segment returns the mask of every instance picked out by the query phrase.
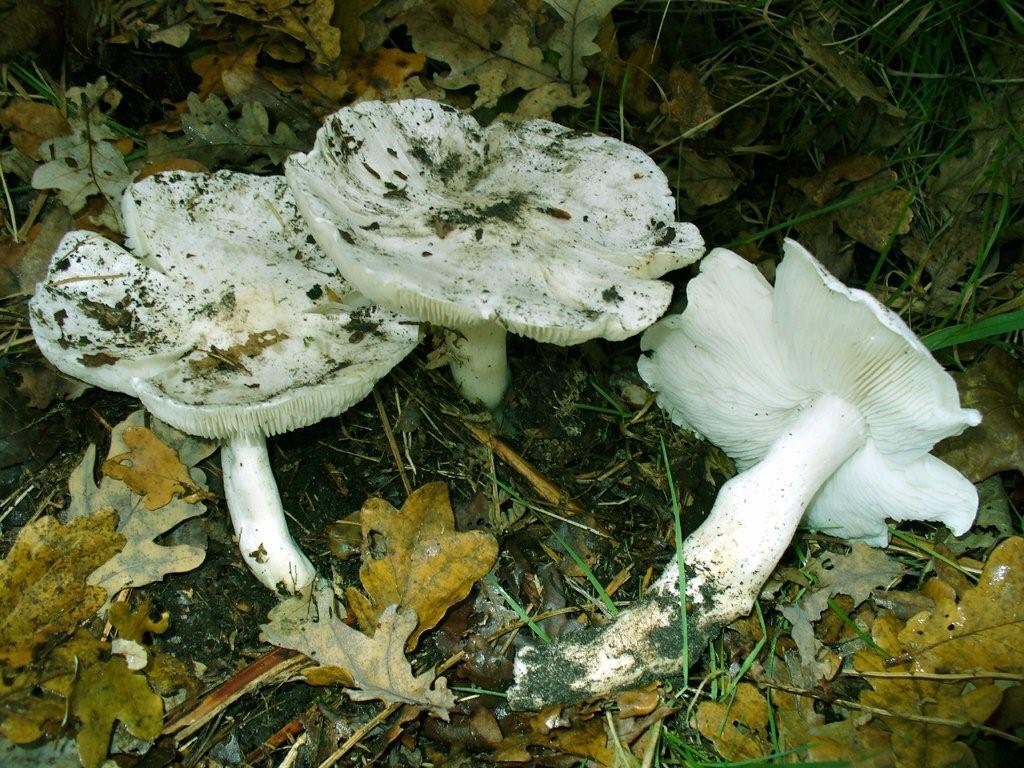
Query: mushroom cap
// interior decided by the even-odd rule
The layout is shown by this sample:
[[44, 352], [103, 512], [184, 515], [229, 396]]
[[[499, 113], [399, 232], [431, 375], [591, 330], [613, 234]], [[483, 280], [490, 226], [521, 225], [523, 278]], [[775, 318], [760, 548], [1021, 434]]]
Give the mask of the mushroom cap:
[[669, 306], [672, 286], [654, 278], [699, 259], [704, 244], [694, 225], [674, 222], [675, 203], [663, 173], [649, 157], [635, 147], [607, 137], [577, 132], [548, 121], [500, 122], [483, 129], [471, 116], [427, 99], [392, 102], [365, 102], [339, 111], [325, 121], [312, 152], [290, 156], [285, 173], [316, 238], [358, 290], [378, 303], [417, 318], [456, 329], [495, 320], [512, 332], [565, 346], [598, 337], [619, 341], [649, 326]]
[[76, 230], [65, 235], [53, 256], [48, 273], [30, 302], [30, 318], [37, 343], [47, 358], [65, 372], [94, 385], [138, 396], [156, 416], [188, 433], [223, 439], [241, 433], [277, 434], [338, 414], [361, 398], [417, 344], [416, 324], [368, 304], [352, 290], [308, 233], [284, 178], [225, 172], [198, 174], [172, 172], [155, 175], [129, 187], [122, 200], [128, 250], [94, 233]]
[[686, 311], [662, 320], [644, 334], [641, 348], [654, 353], [639, 360], [639, 371], [675, 422], [709, 439], [734, 459], [740, 472], [757, 463], [797, 414], [818, 396], [831, 393], [856, 406], [863, 416], [868, 437], [865, 446], [846, 461], [818, 492], [804, 515], [804, 524], [847, 539], [862, 539], [877, 545], [888, 541], [885, 518], [943, 521], [957, 535], [971, 526], [977, 507], [976, 490], [961, 474], [928, 453], [937, 441], [980, 422], [978, 411], [961, 408], [955, 383], [899, 317], [862, 290], [850, 289], [834, 278], [798, 243], [787, 239], [773, 289], [752, 264], [726, 249], [715, 249], [702, 262], [700, 275], [688, 283]]

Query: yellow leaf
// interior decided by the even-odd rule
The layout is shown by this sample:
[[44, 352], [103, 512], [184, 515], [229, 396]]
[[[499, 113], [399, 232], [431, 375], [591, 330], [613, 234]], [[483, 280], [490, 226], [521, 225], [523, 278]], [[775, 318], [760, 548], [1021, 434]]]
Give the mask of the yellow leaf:
[[415, 490], [399, 511], [382, 499], [371, 499], [363, 506], [360, 516], [363, 534], [363, 562], [360, 572], [360, 579], [378, 614], [388, 605], [398, 605], [400, 609], [412, 608], [418, 618], [417, 629], [409, 636], [408, 649], [415, 646], [420, 634], [436, 625], [451, 606], [466, 597], [476, 581], [489, 571], [497, 558], [497, 543], [492, 535], [478, 531], [460, 533], [456, 531], [447, 486], [436, 481]]
[[54, 517], [42, 517], [22, 529], [9, 554], [0, 564], [0, 662], [16, 669], [32, 661], [33, 650], [53, 635], [71, 633], [78, 623], [93, 616], [105, 602], [106, 592], [85, 582], [89, 574], [119, 552], [126, 539], [115, 531], [116, 514], [108, 509], [62, 526]]
[[152, 691], [143, 675], [129, 671], [123, 658], [115, 657], [107, 661], [97, 663], [83, 670], [71, 699], [71, 712], [82, 723], [77, 737], [80, 757], [85, 768], [97, 768], [107, 756], [112, 729], [116, 721], [121, 721], [132, 734], [141, 739], [151, 740], [157, 737], [162, 729], [163, 707], [162, 699]]
[[108, 615], [108, 621], [117, 631], [119, 637], [142, 643], [147, 632], [156, 635], [163, 634], [169, 626], [170, 616], [168, 612], [163, 612], [159, 620], [154, 621], [149, 617], [150, 603], [146, 600], [133, 610], [127, 602], [118, 602], [111, 605]]
[[1004, 541], [990, 554], [977, 586], [964, 591], [958, 602], [953, 590], [931, 590], [928, 595], [937, 601], [934, 611], [920, 613], [910, 619], [899, 635], [899, 641], [916, 662], [935, 672], [955, 672], [986, 671], [1019, 672], [1024, 666], [1024, 538], [1013, 537]]
[[761, 758], [773, 751], [768, 733], [769, 710], [767, 702], [754, 686], [748, 683], [741, 683], [737, 686], [734, 699], [730, 702], [702, 702], [697, 711], [697, 724], [701, 734], [713, 742], [721, 755], [728, 760], [734, 761]]
[[166, 506], [175, 496], [184, 496], [195, 492], [188, 470], [173, 451], [146, 427], [130, 427], [124, 431], [123, 438], [130, 452], [109, 457], [102, 465], [102, 472], [109, 477], [122, 481], [143, 498], [143, 505], [150, 511]]

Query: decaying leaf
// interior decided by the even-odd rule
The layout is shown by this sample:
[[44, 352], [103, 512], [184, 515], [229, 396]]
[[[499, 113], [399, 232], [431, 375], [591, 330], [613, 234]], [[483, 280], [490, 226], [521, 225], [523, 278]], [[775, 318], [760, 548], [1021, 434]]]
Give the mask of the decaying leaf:
[[936, 607], [932, 612], [919, 614], [909, 620], [897, 636], [904, 652], [912, 655], [916, 663], [936, 672], [966, 672], [982, 670], [988, 671], [1017, 672], [1024, 668], [1024, 538], [1013, 537], [1003, 541], [990, 555], [976, 587], [968, 589], [958, 596], [951, 587], [938, 579], [930, 580], [922, 591], [935, 601]]
[[103, 763], [107, 755], [114, 723], [119, 720], [135, 737], [146, 740], [156, 739], [162, 729], [163, 703], [161, 698], [151, 690], [144, 676], [129, 670], [124, 659], [114, 655], [109, 661], [101, 661], [89, 666], [83, 670], [70, 700], [70, 712], [82, 723], [77, 736], [80, 757], [85, 768], [95, 768]]
[[211, 94], [203, 101], [194, 92], [187, 97], [188, 110], [181, 115], [182, 136], [172, 137], [160, 134], [150, 138], [147, 155], [153, 161], [164, 161], [173, 157], [183, 157], [198, 161], [211, 168], [227, 164], [244, 167], [251, 171], [260, 171], [269, 165], [282, 162], [285, 157], [303, 146], [289, 126], [280, 122], [270, 131], [270, 119], [265, 107], [256, 101], [241, 104], [239, 117], [233, 117], [229, 108], [217, 95]]
[[526, 10], [514, 0], [496, 0], [485, 14], [477, 14], [467, 5], [449, 0], [435, 0], [431, 2], [408, 4], [408, 10], [399, 17], [407, 26], [416, 50], [430, 58], [442, 61], [450, 67], [450, 73], [434, 78], [437, 83], [447, 89], [457, 89], [472, 85], [478, 86], [474, 107], [493, 106], [502, 95], [518, 89], [531, 90], [557, 78], [557, 70], [545, 61], [543, 51], [531, 36], [532, 21]]
[[714, 205], [727, 199], [736, 189], [740, 183], [728, 161], [723, 157], [704, 158], [694, 150], [684, 146], [680, 151], [680, 163], [677, 178], [687, 197], [697, 207]]
[[781, 606], [780, 611], [792, 624], [792, 636], [797, 645], [802, 660], [805, 665], [814, 665], [822, 644], [815, 635], [813, 625], [828, 606], [829, 599], [839, 594], [852, 596], [854, 606], [859, 605], [868, 598], [876, 587], [887, 587], [905, 573], [905, 568], [882, 550], [873, 548], [862, 542], [854, 542], [848, 554], [823, 552], [820, 557], [811, 560], [808, 567], [810, 572], [816, 580], [814, 586], [806, 591], [798, 603]]
[[[897, 676], [867, 678], [872, 688], [861, 693], [859, 702], [886, 712], [875, 717], [890, 734], [890, 746], [897, 768], [940, 768], [972, 760], [969, 747], [957, 739], [972, 732], [974, 724], [982, 723], [996, 710], [1003, 692], [992, 682], [977, 681], [970, 684], [898, 676], [899, 672], [908, 673], [935, 671], [925, 665], [915, 662], [889, 666], [875, 650], [858, 652], [854, 658], [854, 667], [860, 672], [886, 672]], [[891, 614], [884, 614], [874, 621], [872, 635], [875, 642], [890, 653], [897, 654], [900, 650], [901, 622]]]
[[133, 175], [126, 165], [123, 155], [113, 141], [118, 137], [107, 124], [105, 115], [101, 108], [105, 103], [115, 107], [120, 98], [119, 94], [108, 86], [105, 77], [86, 87], [67, 89], [67, 99], [76, 105], [76, 116], [70, 119], [71, 129], [70, 134], [43, 141], [37, 151], [47, 162], [35, 170], [31, 184], [38, 189], [57, 189], [60, 200], [74, 213], [83, 208], [89, 195], [100, 194], [113, 206], [117, 204], [124, 188], [131, 180]]
[[[933, 768], [974, 762], [969, 746], [958, 739], [971, 733], [976, 725], [985, 722], [1000, 704], [1005, 690], [981, 672], [1020, 671], [1024, 663], [1024, 539], [1016, 537], [1005, 540], [991, 553], [977, 586], [964, 588], [959, 595], [953, 586], [937, 578], [929, 581], [922, 590], [936, 603], [933, 610], [921, 612], [904, 623], [887, 611], [876, 619], [872, 627], [873, 641], [889, 655], [888, 659], [873, 649], [860, 651], [854, 657], [854, 668], [865, 674], [871, 687], [860, 694], [860, 703], [873, 708], [874, 719], [861, 718], [857, 730], [881, 728], [888, 734], [891, 752], [898, 767], [923, 766]], [[970, 673], [970, 680], [936, 678], [933, 673]]]
[[[360, 579], [370, 599], [371, 613], [363, 605], [356, 615], [378, 617], [388, 606], [398, 605], [400, 612], [410, 608], [418, 620], [415, 631], [410, 635], [407, 648], [413, 648], [423, 632], [437, 625], [448, 608], [466, 597], [474, 584], [491, 569], [497, 557], [497, 544], [493, 536], [479, 531], [457, 533], [447, 487], [444, 483], [436, 482], [422, 486], [410, 495], [400, 511], [378, 498], [367, 500], [360, 513], [363, 541], [363, 561], [360, 571]], [[372, 634], [373, 624], [363, 627]]]
[[904, 117], [906, 113], [891, 103], [884, 92], [871, 81], [848, 52], [830, 43], [835, 43], [816, 29], [812, 30], [805, 27], [793, 28], [791, 33], [802, 54], [823, 69], [830, 78], [856, 101], [866, 99], [876, 104], [881, 111], [894, 117]]
[[998, 472], [1013, 470], [1024, 473], [1024, 367], [1005, 351], [994, 346], [982, 360], [964, 373], [954, 373], [963, 405], [981, 410], [983, 418], [979, 426], [941, 442], [934, 453], [976, 483]]
[[103, 463], [101, 470], [105, 476], [122, 481], [133, 491], [142, 497], [143, 504], [147, 510], [155, 510], [167, 505], [176, 495], [191, 503], [208, 495], [194, 485], [187, 469], [181, 462], [175, 452], [165, 444], [148, 428], [141, 426], [125, 428], [121, 436], [129, 450], [123, 454], [112, 455]]
[[730, 761], [755, 760], [772, 752], [771, 741], [768, 733], [769, 711], [767, 701], [754, 685], [743, 682], [736, 687], [734, 699], [722, 702], [705, 701], [699, 705], [696, 716], [698, 728], [703, 736], [713, 742], [721, 755]]
[[45, 648], [41, 658], [34, 659], [33, 663], [19, 669], [3, 668], [0, 678], [0, 734], [18, 744], [34, 742], [46, 732], [51, 731], [64, 720], [67, 710], [67, 700], [77, 680], [80, 669], [96, 662], [107, 646], [80, 628], [59, 645]]
[[619, 766], [604, 720], [599, 717], [582, 719], [563, 712], [557, 707], [549, 707], [537, 713], [524, 716], [522, 726], [502, 739], [493, 749], [492, 760], [503, 763], [546, 764], [537, 759], [547, 751], [589, 759], [595, 765], [608, 768]]
[[660, 111], [671, 117], [674, 122], [673, 130], [686, 133], [700, 126], [704, 126], [697, 135], [712, 130], [720, 120], [711, 120], [717, 112], [710, 93], [696, 72], [674, 64], [668, 75], [668, 100], [660, 104]]
[[899, 188], [881, 189], [871, 194], [872, 190], [896, 180], [895, 172], [886, 170], [855, 185], [848, 198], [858, 201], [842, 207], [834, 215], [836, 223], [849, 236], [878, 252], [886, 250], [890, 246], [893, 236], [909, 233], [912, 216], [911, 205], [913, 198], [912, 192]]
[[32, 662], [33, 652], [50, 637], [71, 633], [78, 623], [93, 616], [107, 599], [104, 590], [86, 584], [86, 577], [112, 558], [125, 543], [124, 537], [114, 530], [118, 518], [112, 510], [101, 510], [62, 525], [53, 517], [42, 517], [22, 529], [8, 556], [0, 562], [0, 664], [16, 669]]
[[63, 114], [55, 107], [48, 103], [18, 98], [12, 100], [4, 109], [0, 110], [0, 125], [10, 130], [9, 136], [12, 144], [34, 160], [43, 160], [38, 151], [41, 143], [69, 133], [71, 128]]
[[301, 42], [313, 56], [317, 64], [330, 65], [340, 54], [340, 31], [331, 24], [335, 0], [216, 0], [217, 5], [225, 11], [259, 23], [271, 29], [277, 30]]
[[[184, 521], [205, 513], [205, 505], [177, 497], [156, 511], [145, 510], [141, 498], [125, 484], [110, 477], [103, 477], [97, 486], [93, 480], [96, 447], [91, 445], [69, 479], [70, 503], [63, 515], [66, 520], [74, 520], [107, 508], [115, 510], [118, 516], [117, 530], [125, 539], [124, 549], [91, 574], [89, 583], [104, 588], [110, 596], [128, 586], [140, 586], [161, 580], [166, 574], [183, 572], [198, 567], [205, 557], [205, 544], [158, 544], [155, 540], [175, 528]], [[185, 465], [194, 467], [190, 470], [191, 486], [205, 491], [205, 476], [193, 466], [215, 450], [215, 444], [186, 436], [155, 420], [151, 426], [157, 437], [171, 446]], [[125, 439], [126, 432], [144, 426], [146, 412], [139, 410], [115, 427], [111, 435], [110, 458], [120, 456], [130, 451]]]
[[262, 638], [267, 642], [301, 652], [322, 666], [340, 668], [348, 673], [355, 688], [348, 693], [355, 700], [378, 699], [387, 703], [401, 702], [424, 708], [445, 719], [455, 702], [444, 678], [436, 677], [431, 670], [415, 676], [404, 652], [406, 641], [415, 629], [417, 618], [411, 609], [398, 610], [397, 606], [389, 606], [380, 616], [375, 635], [371, 638], [343, 623], [346, 611], [337, 603], [331, 586], [322, 580], [315, 580], [312, 589], [312, 597], [301, 595], [286, 600], [270, 612], [267, 624], [262, 625]]
[[571, 85], [581, 84], [586, 76], [585, 58], [600, 52], [600, 47], [594, 42], [602, 22], [615, 6], [619, 5], [623, 0], [543, 0], [547, 5], [554, 9], [563, 21], [562, 28], [550, 38], [548, 45], [558, 58], [558, 67], [563, 78]]

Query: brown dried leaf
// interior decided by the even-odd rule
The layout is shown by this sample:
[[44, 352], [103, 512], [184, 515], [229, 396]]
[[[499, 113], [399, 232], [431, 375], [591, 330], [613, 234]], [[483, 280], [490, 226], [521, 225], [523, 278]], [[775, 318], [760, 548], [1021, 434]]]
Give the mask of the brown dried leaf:
[[791, 33], [803, 56], [821, 67], [830, 78], [858, 102], [863, 99], [868, 99], [877, 105], [882, 112], [897, 118], [905, 117], [906, 113], [891, 103], [882, 89], [877, 86], [869, 79], [850, 55], [839, 47], [825, 45], [832, 42], [828, 37], [806, 27], [794, 27]]
[[119, 602], [112, 605], [108, 613], [108, 621], [117, 632], [120, 637], [142, 643], [147, 632], [156, 635], [162, 634], [169, 628], [170, 614], [166, 611], [162, 613], [160, 619], [156, 621], [150, 618], [150, 604], [147, 599], [133, 610], [127, 602]]
[[[121, 481], [104, 476], [97, 487], [93, 480], [96, 446], [90, 446], [82, 461], [69, 478], [70, 502], [62, 516], [70, 521], [88, 515], [99, 509], [110, 508], [118, 513], [118, 531], [126, 540], [123, 550], [94, 572], [89, 579], [90, 584], [104, 588], [111, 596], [126, 586], [141, 586], [160, 580], [167, 574], [191, 570], [201, 564], [205, 556], [205, 544], [157, 544], [155, 540], [171, 531], [184, 521], [205, 513], [205, 506], [201, 503], [189, 503], [186, 499], [176, 498], [156, 512], [143, 508], [140, 497]], [[151, 426], [156, 435], [175, 452], [186, 466], [191, 466], [190, 475], [192, 486], [205, 492], [205, 475], [193, 466], [214, 451], [215, 444], [190, 437], [154, 420]], [[116, 456], [129, 450], [124, 438], [125, 431], [144, 425], [145, 411], [139, 410], [115, 427], [111, 435], [110, 456]]]
[[727, 199], [740, 184], [727, 160], [721, 157], [704, 158], [695, 151], [684, 146], [680, 151], [681, 161], [677, 178], [688, 199], [697, 207], [713, 205]]
[[163, 700], [152, 691], [143, 675], [129, 671], [123, 658], [115, 656], [108, 661], [97, 662], [83, 670], [70, 701], [70, 711], [82, 724], [77, 736], [80, 757], [85, 768], [96, 768], [103, 763], [107, 755], [114, 722], [119, 721], [136, 737], [146, 740], [156, 739], [162, 729]]
[[259, 23], [269, 29], [277, 30], [301, 42], [313, 56], [315, 64], [331, 65], [340, 55], [340, 30], [331, 24], [335, 0], [216, 0], [216, 4], [225, 11]]
[[505, 737], [494, 748], [492, 759], [497, 762], [524, 763], [544, 765], [531, 750], [550, 751], [589, 759], [599, 766], [610, 768], [616, 764], [614, 751], [610, 743], [604, 721], [600, 718], [585, 720], [565, 716], [556, 710], [550, 711], [546, 709], [528, 718], [529, 729], [524, 733], [514, 733]]
[[187, 469], [181, 462], [175, 452], [166, 445], [148, 428], [141, 426], [124, 429], [123, 439], [130, 451], [111, 456], [103, 463], [101, 470], [106, 476], [120, 480], [140, 496], [146, 509], [155, 510], [165, 506], [175, 497], [196, 497], [197, 492], [202, 498], [203, 493], [193, 485]]
[[104, 510], [62, 526], [54, 517], [42, 517], [23, 528], [6, 558], [0, 562], [0, 662], [12, 668], [19, 668], [31, 662], [34, 650], [52, 636], [71, 633], [78, 623], [92, 617], [102, 606], [106, 598], [104, 591], [86, 583], [88, 575], [111, 558], [124, 546], [125, 538], [115, 531], [117, 517], [112, 510]]
[[[913, 199], [912, 192], [897, 188], [880, 190], [867, 198], [841, 208], [834, 215], [838, 226], [851, 237], [878, 252], [888, 249], [892, 237], [909, 232], [912, 215], [910, 206]], [[895, 179], [895, 172], [884, 171], [855, 185], [847, 199], [860, 197], [868, 190]]]
[[[343, 623], [344, 609], [338, 606], [330, 585], [318, 579], [313, 585], [312, 604], [309, 597], [300, 595], [286, 600], [270, 612], [267, 624], [262, 625], [262, 638], [267, 642], [299, 651], [325, 667], [339, 667], [350, 675], [354, 689], [348, 693], [355, 701], [378, 699], [388, 704], [400, 702], [425, 708], [445, 720], [455, 702], [453, 694], [448, 690], [445, 679], [436, 677], [431, 669], [416, 676], [404, 654], [405, 643], [416, 626], [416, 615], [409, 609], [398, 610], [397, 606], [391, 605], [380, 615], [376, 634], [371, 638]], [[338, 673], [322, 671], [314, 674], [315, 678]]]
[[837, 197], [840, 191], [840, 186], [842, 181], [857, 182], [862, 181], [875, 175], [881, 170], [881, 162], [877, 157], [869, 155], [860, 155], [833, 164], [811, 177], [792, 179], [789, 183], [804, 193], [809, 202], [818, 207], [825, 205]]
[[1004, 350], [994, 346], [983, 360], [970, 368], [967, 372], [954, 374], [963, 405], [979, 409], [983, 417], [982, 423], [959, 436], [950, 438], [940, 443], [935, 452], [940, 458], [953, 466], [975, 483], [999, 472], [1013, 470], [1024, 473], [1024, 367]]
[[34, 160], [40, 161], [44, 158], [39, 153], [39, 143], [70, 133], [71, 128], [67, 120], [58, 108], [48, 103], [19, 98], [14, 98], [4, 109], [0, 110], [0, 125], [9, 129], [9, 137], [12, 144]]
[[806, 591], [799, 602], [781, 607], [780, 611], [792, 624], [792, 636], [797, 644], [804, 665], [814, 665], [822, 647], [814, 632], [812, 624], [817, 621], [828, 606], [829, 599], [839, 594], [845, 594], [853, 598], [854, 607], [865, 601], [876, 587], [886, 587], [905, 573], [904, 566], [891, 558], [882, 550], [873, 548], [861, 542], [854, 542], [848, 554], [839, 554], [825, 551], [811, 561], [810, 570], [816, 579], [815, 586]]
[[756, 760], [772, 753], [771, 739], [768, 732], [769, 714], [769, 705], [757, 688], [750, 683], [742, 682], [737, 686], [734, 699], [726, 702], [703, 701], [696, 710], [697, 727], [702, 735], [713, 742], [721, 755], [729, 761]]
[[[709, 91], [695, 72], [674, 64], [668, 75], [668, 100], [660, 105], [660, 111], [671, 117], [675, 124], [674, 130], [686, 132], [710, 120], [716, 113], [715, 105]], [[699, 135], [713, 129], [720, 121], [714, 120], [703, 127], [700, 132], [691, 135]]]
[[[894, 676], [867, 678], [872, 688], [861, 693], [859, 702], [887, 713], [876, 715], [877, 720], [889, 731], [895, 763], [899, 768], [942, 768], [973, 760], [970, 748], [956, 739], [972, 732], [975, 724], [983, 723], [997, 709], [1003, 693], [995, 684], [976, 681], [971, 684]], [[854, 655], [854, 668], [863, 672], [909, 673], [935, 671], [926, 665], [916, 661], [894, 666], [885, 664], [885, 660], [876, 651], [866, 650]], [[883, 614], [873, 623], [872, 632], [875, 642], [893, 655], [901, 651], [902, 623], [891, 614]]]
[[927, 593], [936, 603], [934, 611], [913, 616], [898, 636], [901, 646], [920, 664], [935, 672], [968, 672], [978, 670], [1017, 672], [1024, 668], [1024, 538], [1012, 537], [1001, 543], [990, 555], [977, 585], [964, 591], [958, 601], [954, 591], [937, 585]]
[[408, 649], [412, 649], [423, 632], [437, 625], [448, 608], [466, 597], [476, 581], [489, 571], [497, 558], [497, 543], [492, 535], [478, 531], [460, 533], [456, 531], [447, 486], [435, 481], [412, 492], [400, 511], [381, 499], [370, 499], [363, 507], [360, 514], [363, 536], [363, 562], [360, 572], [360, 579], [378, 614], [387, 606], [398, 605], [400, 610], [413, 609], [419, 624], [409, 638]]

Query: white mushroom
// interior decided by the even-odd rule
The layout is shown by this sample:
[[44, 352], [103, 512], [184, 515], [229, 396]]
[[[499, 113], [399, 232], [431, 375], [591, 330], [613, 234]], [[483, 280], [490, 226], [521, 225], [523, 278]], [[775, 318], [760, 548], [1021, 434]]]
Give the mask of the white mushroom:
[[299, 590], [312, 580], [315, 569], [290, 536], [267, 454], [266, 438], [338, 414], [365, 396], [417, 343], [416, 325], [358, 300], [341, 300], [354, 293], [309, 235], [283, 177], [261, 177], [237, 173], [191, 174], [161, 173], [128, 188], [122, 202], [129, 251], [92, 232], [72, 231], [60, 243], [30, 305], [31, 322], [39, 349], [61, 370], [97, 386], [138, 396], [155, 415], [184, 432], [223, 440], [222, 461], [226, 499], [246, 564], [266, 586], [284, 592]]
[[[640, 371], [674, 421], [710, 439], [734, 459], [741, 472], [723, 486], [707, 519], [683, 544], [690, 660], [720, 627], [748, 612], [801, 522], [837, 536], [883, 545], [889, 540], [885, 519], [942, 521], [957, 535], [968, 530], [978, 505], [976, 490], [964, 476], [928, 453], [937, 441], [981, 422], [978, 411], [961, 408], [955, 383], [902, 321], [865, 292], [844, 287], [795, 241], [787, 241], [774, 290], [752, 265], [730, 251], [718, 248], [703, 259], [700, 275], [689, 283], [685, 313], [663, 319], [645, 333], [641, 345], [652, 354], [639, 362]], [[679, 670], [688, 660], [682, 657], [679, 571], [673, 561], [643, 601], [596, 634], [520, 654], [510, 701], [521, 708], [591, 696]]]
[[639, 149], [607, 137], [577, 132], [547, 121], [502, 122], [483, 129], [471, 116], [427, 99], [391, 103], [367, 102], [341, 110], [326, 121], [311, 152], [290, 157], [285, 172], [314, 234], [348, 280], [373, 301], [407, 315], [452, 329], [455, 341], [450, 350], [453, 374], [464, 395], [493, 409], [501, 403], [509, 378], [505, 349], [506, 331], [561, 346], [596, 338], [622, 340], [648, 327], [668, 306], [673, 288], [655, 277], [699, 259], [704, 245], [694, 226], [674, 222], [674, 201], [662, 170]]

